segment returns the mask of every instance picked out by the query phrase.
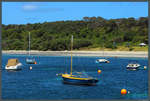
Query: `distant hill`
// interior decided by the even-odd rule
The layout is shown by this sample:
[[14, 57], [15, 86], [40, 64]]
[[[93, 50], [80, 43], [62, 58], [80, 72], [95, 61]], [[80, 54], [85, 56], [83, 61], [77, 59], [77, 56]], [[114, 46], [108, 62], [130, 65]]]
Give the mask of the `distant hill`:
[[30, 30], [31, 34], [31, 50], [70, 50], [70, 41], [71, 35], [74, 35], [74, 49], [87, 48], [85, 47], [94, 48], [98, 47], [113, 48], [117, 48], [117, 46], [123, 46], [128, 47], [135, 46], [142, 42], [148, 44], [148, 18], [146, 17], [141, 17], [137, 19], [133, 18], [127, 18], [113, 19], [107, 20], [101, 17], [84, 17], [82, 20], [78, 21], [64, 21], [48, 22], [31, 24], [21, 25], [2, 25], [2, 49], [5, 50], [27, 50], [28, 48], [28, 33]]

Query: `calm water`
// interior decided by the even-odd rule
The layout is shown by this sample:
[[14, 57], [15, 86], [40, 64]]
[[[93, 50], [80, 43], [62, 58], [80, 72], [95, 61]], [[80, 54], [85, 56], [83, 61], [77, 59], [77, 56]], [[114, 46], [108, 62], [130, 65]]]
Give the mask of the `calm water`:
[[[23, 70], [14, 72], [10, 72], [6, 71], [7, 70], [2, 70], [2, 99], [147, 99], [148, 95], [148, 70], [142, 70], [143, 66], [147, 66], [148, 68], [148, 59], [146, 58], [108, 58], [110, 62], [109, 64], [99, 64], [95, 63], [95, 60], [99, 58], [97, 57], [73, 57], [73, 70], [76, 71], [84, 71], [91, 76], [96, 77], [100, 80], [99, 81], [96, 86], [82, 86], [63, 84], [62, 81], [61, 77], [55, 75], [58, 73], [61, 73], [66, 72], [70, 70], [70, 57], [56, 56], [34, 56], [38, 64], [34, 65], [27, 65], [25, 62], [26, 55], [8, 55], [4, 54], [2, 57], [2, 67], [3, 69], [6, 64], [8, 59], [11, 58], [18, 58], [20, 62], [24, 65]], [[126, 66], [130, 60], [137, 60], [142, 66], [140, 70], [134, 71], [128, 71], [126, 70]], [[130, 93], [124, 96], [123, 97], [120, 93], [121, 88], [122, 89], [124, 88], [130, 91]], [[99, 69], [102, 71], [101, 74], [98, 74], [97, 71]], [[29, 70], [29, 66], [32, 66], [33, 70]]]

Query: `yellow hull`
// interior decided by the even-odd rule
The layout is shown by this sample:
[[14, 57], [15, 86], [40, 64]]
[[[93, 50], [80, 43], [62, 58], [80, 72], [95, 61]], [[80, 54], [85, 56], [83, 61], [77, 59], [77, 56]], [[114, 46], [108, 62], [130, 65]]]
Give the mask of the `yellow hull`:
[[75, 75], [66, 74], [62, 74], [62, 77], [71, 79], [82, 80], [89, 80], [94, 78], [81, 78], [75, 77]]
[[75, 75], [67, 74], [62, 74], [62, 76], [64, 83], [75, 84], [79, 84], [90, 85], [94, 85], [99, 81], [97, 79], [91, 78], [85, 78], [79, 77], [75, 77]]

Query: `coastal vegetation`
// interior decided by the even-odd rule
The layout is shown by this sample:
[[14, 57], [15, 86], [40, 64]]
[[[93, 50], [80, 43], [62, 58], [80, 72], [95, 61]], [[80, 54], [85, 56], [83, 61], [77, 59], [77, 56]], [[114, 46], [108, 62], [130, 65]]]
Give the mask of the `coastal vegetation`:
[[139, 46], [139, 43], [143, 43], [148, 44], [148, 18], [146, 17], [141, 17], [137, 19], [133, 18], [134, 17], [129, 18], [109, 19], [105, 19], [101, 17], [85, 17], [81, 20], [73, 21], [63, 21], [49, 22], [39, 23], [29, 24], [31, 23], [18, 25], [12, 24], [6, 25], [2, 25], [2, 49], [5, 50], [27, 50], [28, 48], [28, 34], [30, 31], [31, 35], [31, 50], [40, 50], [44, 51], [51, 50], [70, 50], [70, 38], [72, 34], [74, 37], [74, 47], [72, 47], [76, 50], [108, 50], [127, 50], [131, 51], [136, 50], [147, 50], [148, 48], [147, 46], [143, 48]]

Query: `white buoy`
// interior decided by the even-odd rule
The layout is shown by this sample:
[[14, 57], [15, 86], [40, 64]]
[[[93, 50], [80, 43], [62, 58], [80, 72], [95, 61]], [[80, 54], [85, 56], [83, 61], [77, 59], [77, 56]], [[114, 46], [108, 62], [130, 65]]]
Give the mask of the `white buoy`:
[[131, 91], [128, 91], [128, 95], [130, 92]]
[[30, 70], [32, 70], [32, 66], [30, 66]]
[[144, 69], [147, 69], [147, 66], [144, 66]]

